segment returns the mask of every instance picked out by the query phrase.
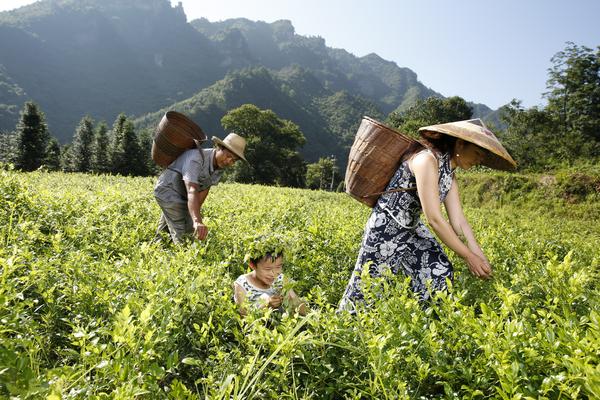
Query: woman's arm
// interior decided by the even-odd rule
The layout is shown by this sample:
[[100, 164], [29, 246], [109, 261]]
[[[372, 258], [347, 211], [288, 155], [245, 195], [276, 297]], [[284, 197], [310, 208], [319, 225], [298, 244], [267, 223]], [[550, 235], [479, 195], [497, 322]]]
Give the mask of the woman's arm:
[[466, 261], [472, 273], [481, 278], [487, 278], [491, 271], [486, 261], [476, 254], [460, 240], [450, 224], [443, 216], [441, 210], [439, 196], [439, 181], [438, 164], [437, 160], [433, 154], [429, 152], [420, 152], [408, 163], [416, 178], [417, 190], [422, 207], [427, 220], [432, 228], [441, 240], [451, 249]]
[[470, 225], [464, 214], [460, 201], [458, 185], [456, 178], [453, 178], [453, 182], [444, 202], [445, 207], [452, 227], [456, 234], [462, 239], [466, 240], [468, 248], [484, 260], [490, 264], [477, 241]]

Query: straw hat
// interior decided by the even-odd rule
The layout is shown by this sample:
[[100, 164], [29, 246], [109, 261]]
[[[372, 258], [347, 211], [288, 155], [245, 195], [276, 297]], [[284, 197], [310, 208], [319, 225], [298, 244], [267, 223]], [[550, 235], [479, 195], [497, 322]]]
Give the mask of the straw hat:
[[497, 138], [485, 125], [481, 119], [473, 119], [434, 125], [423, 127], [419, 129], [420, 133], [427, 131], [445, 134], [470, 142], [486, 150], [484, 159], [481, 164], [494, 169], [505, 170], [515, 170], [517, 163], [509, 154]]
[[213, 143], [217, 145], [221, 146], [227, 149], [240, 158], [247, 162], [244, 153], [246, 145], [246, 140], [242, 137], [234, 133], [229, 133], [224, 140], [214, 136], [212, 138]]

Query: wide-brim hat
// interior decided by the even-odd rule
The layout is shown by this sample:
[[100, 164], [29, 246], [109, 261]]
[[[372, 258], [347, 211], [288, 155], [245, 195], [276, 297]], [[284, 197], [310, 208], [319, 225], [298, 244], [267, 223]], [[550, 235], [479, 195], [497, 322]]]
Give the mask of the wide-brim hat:
[[510, 155], [497, 138], [485, 125], [481, 119], [466, 120], [428, 126], [419, 128], [419, 134], [428, 131], [441, 133], [461, 139], [474, 144], [485, 150], [485, 155], [481, 164], [494, 169], [503, 170], [512, 170], [516, 169], [517, 163]]
[[212, 138], [212, 142], [227, 149], [241, 159], [247, 162], [244, 153], [246, 145], [246, 140], [242, 137], [234, 133], [230, 133], [222, 141], [220, 138], [213, 136]]

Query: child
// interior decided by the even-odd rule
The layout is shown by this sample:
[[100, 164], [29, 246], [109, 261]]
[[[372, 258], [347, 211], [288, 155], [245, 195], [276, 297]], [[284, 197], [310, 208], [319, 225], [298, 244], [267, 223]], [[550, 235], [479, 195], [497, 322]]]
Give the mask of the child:
[[283, 254], [266, 253], [262, 256], [249, 259], [249, 265], [253, 272], [245, 274], [239, 276], [233, 284], [234, 288], [234, 301], [239, 306], [240, 314], [244, 317], [247, 313], [245, 302], [258, 308], [264, 308], [269, 307], [283, 312], [285, 302], [289, 308], [305, 316], [307, 312], [306, 304], [300, 300], [292, 289], [285, 290], [284, 285], [284, 278], [282, 273], [283, 261]]

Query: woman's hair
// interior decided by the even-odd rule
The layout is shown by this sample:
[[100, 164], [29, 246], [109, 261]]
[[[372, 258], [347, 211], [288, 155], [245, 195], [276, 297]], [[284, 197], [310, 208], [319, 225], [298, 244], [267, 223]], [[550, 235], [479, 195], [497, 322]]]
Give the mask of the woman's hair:
[[403, 160], [408, 159], [420, 151], [425, 148], [436, 150], [443, 154], [452, 151], [454, 148], [457, 138], [437, 132], [428, 131], [421, 132], [422, 139], [411, 144], [403, 155]]

